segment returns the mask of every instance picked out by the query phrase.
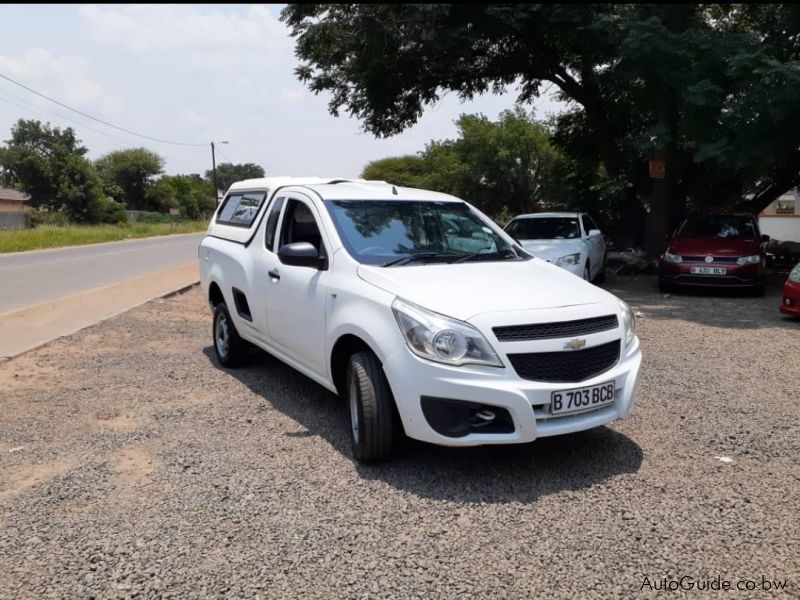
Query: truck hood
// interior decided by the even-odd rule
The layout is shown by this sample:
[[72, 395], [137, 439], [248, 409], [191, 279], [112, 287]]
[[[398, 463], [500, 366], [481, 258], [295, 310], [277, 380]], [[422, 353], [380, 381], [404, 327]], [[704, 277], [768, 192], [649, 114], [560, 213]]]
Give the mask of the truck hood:
[[716, 238], [675, 238], [669, 244], [669, 249], [672, 253], [691, 256], [695, 255], [702, 256], [709, 254], [715, 256], [743, 256], [760, 254], [760, 242], [751, 240]]
[[586, 249], [586, 244], [583, 239], [576, 239], [544, 240], [520, 240], [520, 243], [526, 251], [530, 252], [535, 256], [553, 262], [559, 258], [571, 254], [581, 252], [585, 253]]
[[445, 264], [431, 264], [390, 267], [359, 265], [357, 271], [360, 278], [373, 285], [430, 310], [464, 321], [485, 312], [514, 311], [602, 303], [615, 300], [613, 295], [562, 269], [537, 259], [524, 261], [474, 262], [449, 265]]

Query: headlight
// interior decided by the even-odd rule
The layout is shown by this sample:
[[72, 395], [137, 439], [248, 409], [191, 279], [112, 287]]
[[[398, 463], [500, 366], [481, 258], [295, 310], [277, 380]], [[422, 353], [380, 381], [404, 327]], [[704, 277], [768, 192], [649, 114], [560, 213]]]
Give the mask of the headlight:
[[752, 255], [750, 256], [741, 257], [736, 260], [738, 265], [755, 264], [759, 263], [761, 260], [761, 255]]
[[679, 255], [670, 253], [669, 251], [666, 251], [663, 256], [663, 260], [666, 262], [675, 263], [681, 263], [683, 258]]
[[788, 279], [795, 282], [800, 282], [800, 263], [797, 264], [792, 270], [789, 275]]
[[622, 320], [624, 332], [625, 346], [629, 346], [633, 341], [635, 337], [635, 318], [632, 310], [626, 302], [619, 300], [619, 302], [622, 312]]
[[392, 303], [392, 309], [401, 331], [410, 350], [417, 355], [426, 359], [455, 366], [475, 364], [503, 367], [502, 363], [484, 336], [474, 327], [468, 323], [450, 318], [428, 310], [398, 298]]
[[580, 253], [568, 254], [570, 255], [563, 256], [557, 259], [555, 264], [560, 267], [573, 266], [579, 264], [580, 260]]

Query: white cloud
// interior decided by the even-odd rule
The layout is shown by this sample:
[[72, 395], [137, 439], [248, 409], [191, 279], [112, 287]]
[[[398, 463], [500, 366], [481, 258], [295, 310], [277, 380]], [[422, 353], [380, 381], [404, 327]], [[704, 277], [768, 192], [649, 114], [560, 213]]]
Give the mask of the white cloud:
[[[20, 57], [0, 55], [0, 71], [19, 82], [56, 99], [80, 109], [91, 109], [104, 115], [117, 114], [121, 105], [116, 97], [104, 89], [102, 85], [89, 76], [90, 64], [85, 58], [75, 55], [54, 56], [43, 48], [33, 48]], [[4, 82], [2, 90], [10, 92], [17, 96], [23, 95], [26, 100], [53, 109], [55, 105], [32, 95], [13, 85], [9, 82]]]
[[279, 51], [291, 50], [293, 46], [286, 27], [264, 6], [250, 6], [244, 15], [186, 5], [148, 5], [106, 6], [88, 5], [80, 7], [79, 14], [87, 26], [91, 37], [96, 41], [121, 44], [137, 51], [159, 52], [163, 50], [192, 49], [201, 51], [216, 48], [221, 50], [256, 49]]
[[281, 87], [279, 94], [280, 101], [287, 104], [298, 104], [304, 102], [306, 97], [306, 93], [304, 89], [300, 88], [293, 88]]

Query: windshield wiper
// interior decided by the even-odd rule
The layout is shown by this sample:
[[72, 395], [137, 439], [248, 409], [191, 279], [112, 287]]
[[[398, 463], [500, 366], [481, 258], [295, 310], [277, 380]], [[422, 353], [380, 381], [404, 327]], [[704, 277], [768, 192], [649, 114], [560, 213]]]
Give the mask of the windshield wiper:
[[499, 252], [489, 253], [482, 252], [491, 248], [487, 247], [473, 253], [465, 254], [447, 264], [455, 264], [468, 261], [481, 256], [487, 256], [496, 255], [508, 257], [518, 257], [518, 254], [511, 249], [505, 249]]
[[413, 254], [407, 255], [391, 260], [380, 265], [383, 267], [389, 267], [403, 264], [407, 264], [421, 260], [436, 258], [453, 256], [453, 253], [429, 252], [422, 252]]

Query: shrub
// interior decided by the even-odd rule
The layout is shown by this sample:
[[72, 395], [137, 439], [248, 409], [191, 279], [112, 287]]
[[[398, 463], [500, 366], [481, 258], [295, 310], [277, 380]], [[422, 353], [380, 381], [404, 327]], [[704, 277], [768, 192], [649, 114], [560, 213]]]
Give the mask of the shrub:
[[168, 214], [156, 212], [141, 211], [138, 216], [138, 222], [143, 223], [168, 223], [175, 219]]
[[127, 215], [125, 211], [125, 206], [122, 202], [117, 202], [109, 198], [102, 198], [98, 200], [98, 209], [99, 221], [102, 223], [107, 223], [118, 224], [127, 222]]
[[35, 227], [44, 225], [59, 226], [65, 226], [69, 224], [69, 220], [66, 214], [60, 211], [36, 210], [30, 211], [31, 219], [31, 224]]

